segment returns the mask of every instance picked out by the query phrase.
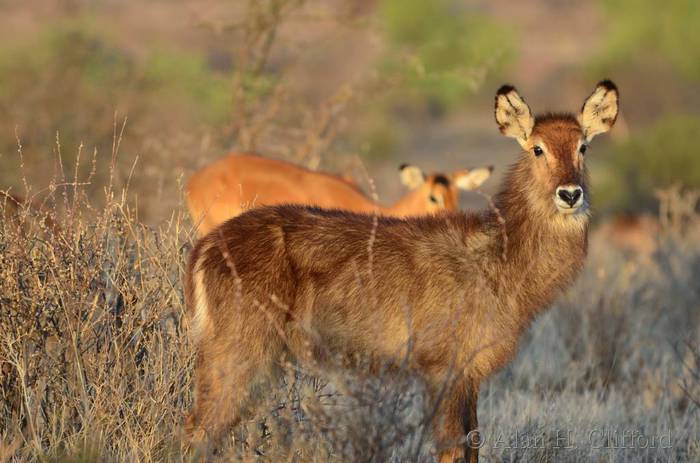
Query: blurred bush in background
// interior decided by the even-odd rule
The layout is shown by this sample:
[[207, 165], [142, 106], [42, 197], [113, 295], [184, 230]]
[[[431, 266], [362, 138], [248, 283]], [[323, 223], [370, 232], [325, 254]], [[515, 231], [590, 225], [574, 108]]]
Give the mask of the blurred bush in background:
[[388, 45], [384, 65], [387, 70], [400, 73], [405, 79], [404, 86], [399, 90], [418, 103], [426, 103], [435, 112], [440, 113], [463, 104], [466, 97], [480, 88], [489, 73], [504, 65], [512, 53], [512, 35], [506, 27], [497, 23], [482, 13], [459, 2], [444, 0], [427, 2], [420, 0], [385, 0], [380, 3], [379, 13], [387, 38]]
[[115, 32], [100, 21], [85, 17], [60, 22], [37, 36], [18, 43], [3, 44], [0, 49], [0, 116], [5, 124], [11, 121], [24, 128], [23, 138], [35, 144], [51, 145], [56, 130], [68, 137], [85, 133], [107, 134], [111, 141], [114, 110], [129, 111], [129, 115], [150, 126], [176, 115], [184, 120], [180, 123], [220, 125], [226, 122], [230, 113], [231, 91], [228, 75], [209, 66], [204, 55], [164, 45], [145, 44], [140, 57], [121, 46]]
[[652, 0], [601, 0], [608, 23], [608, 31], [603, 54], [604, 59], [609, 62], [615, 62], [617, 66], [636, 66], [642, 61], [655, 61], [659, 58], [667, 64], [676, 67], [686, 78], [700, 81], [700, 36], [697, 32], [697, 28], [700, 23], [700, 4], [694, 1], [680, 0], [667, 0], [662, 3]]
[[[135, 188], [146, 196], [154, 192], [153, 169], [161, 173], [164, 162], [177, 162], [178, 156], [162, 147], [163, 140], [176, 139], [179, 132], [197, 134], [226, 124], [230, 116], [231, 89], [228, 76], [209, 67], [202, 55], [167, 46], [145, 45], [139, 56], [122, 46], [117, 33], [102, 22], [88, 16], [61, 20], [39, 34], [17, 42], [0, 44], [0, 154], [0, 187], [19, 186], [18, 157], [8, 155], [16, 152], [21, 144], [26, 169], [19, 175], [27, 176], [31, 184], [45, 186], [51, 177], [59, 177], [57, 163], [73, 168], [78, 150], [87, 151], [78, 167], [83, 174], [91, 169], [90, 159], [93, 152], [108, 157], [127, 116], [132, 123], [123, 142], [126, 155], [116, 160], [119, 174], [126, 177], [141, 153], [139, 171], [143, 174], [134, 180]], [[100, 191], [106, 180], [106, 171], [100, 170], [94, 180], [93, 191]], [[159, 143], [161, 153], [153, 148]]]
[[664, 118], [645, 131], [616, 146], [602, 156], [607, 173], [603, 172], [601, 184], [596, 188], [596, 195], [605, 198], [601, 206], [613, 211], [631, 213], [655, 210], [657, 202], [655, 195], [656, 190], [676, 185], [693, 188], [700, 188], [700, 158], [696, 140], [700, 130], [700, 117], [692, 115], [678, 115]]
[[[700, 116], [700, 37], [694, 30], [700, 19], [700, 4], [683, 0], [667, 0], [661, 8], [651, 0], [607, 0], [565, 3], [537, 0], [526, 6], [504, 1], [412, 0], [381, 0], [357, 2], [306, 0], [269, 0], [230, 3], [218, 0], [180, 4], [187, 19], [174, 22], [167, 18], [173, 7], [166, 4], [35, 0], [43, 9], [8, 2], [0, 28], [0, 188], [22, 189], [21, 176], [43, 189], [60, 167], [74, 165], [81, 143], [83, 154], [78, 168], [83, 176], [91, 169], [91, 155], [109, 156], [116, 139], [121, 144], [116, 183], [123, 186], [130, 181], [132, 198], [140, 197], [140, 217], [159, 221], [180, 201], [179, 181], [197, 168], [232, 149], [256, 151], [316, 168], [342, 170], [359, 157], [369, 164], [371, 175], [387, 175], [378, 168], [407, 161], [456, 169], [455, 153], [467, 153], [465, 164], [492, 163], [502, 172], [514, 153], [499, 139], [490, 114], [492, 93], [503, 80], [520, 85], [536, 109], [563, 109], [602, 76], [617, 81], [622, 91], [622, 116], [611, 136], [618, 138], [595, 156], [596, 206], [603, 212], [653, 210], [653, 189], [673, 183], [697, 187], [698, 158], [692, 139]], [[94, 176], [92, 191], [102, 190], [107, 170]], [[24, 175], [19, 171], [18, 146], [22, 144]], [[125, 137], [118, 136], [127, 115]]]
[[56, 25], [31, 38], [13, 43], [3, 43], [0, 52], [0, 119], [3, 129], [0, 149], [4, 153], [15, 151], [18, 142], [11, 135], [12, 128], [16, 127], [26, 149], [34, 147], [44, 150], [54, 145], [56, 134], [60, 132], [66, 145], [77, 146], [77, 141], [85, 132], [98, 139], [107, 136], [111, 137], [114, 112], [128, 104], [136, 115], [141, 111], [140, 105], [133, 105], [124, 89], [130, 88], [138, 74], [137, 64], [109, 41], [105, 34], [88, 28], [89, 24], [81, 22]]
[[403, 140], [418, 120], [437, 119], [465, 108], [469, 97], [481, 89], [485, 81], [508, 63], [513, 56], [513, 35], [506, 27], [475, 8], [453, 0], [440, 0], [428, 2], [420, 0], [382, 0], [378, 5], [377, 11], [384, 48], [378, 63], [381, 79], [385, 86], [378, 98], [373, 98], [360, 106], [358, 113], [367, 118], [359, 128], [357, 137], [366, 160], [390, 159], [398, 154]]
[[633, 213], [656, 210], [655, 190], [674, 185], [687, 188], [697, 188], [700, 184], [700, 154], [695, 139], [700, 130], [700, 94], [697, 89], [700, 78], [700, 37], [697, 33], [697, 26], [700, 22], [700, 3], [681, 0], [668, 0], [662, 4], [649, 0], [600, 0], [606, 33], [593, 59], [587, 64], [587, 75], [613, 75], [622, 85], [622, 117], [628, 134], [601, 154], [599, 168], [596, 172], [596, 201], [601, 211]]

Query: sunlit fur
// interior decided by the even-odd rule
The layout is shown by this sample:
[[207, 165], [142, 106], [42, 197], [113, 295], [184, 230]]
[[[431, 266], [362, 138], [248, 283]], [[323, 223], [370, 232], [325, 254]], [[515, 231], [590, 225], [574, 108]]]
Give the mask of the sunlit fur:
[[[309, 170], [291, 163], [250, 154], [233, 153], [198, 170], [190, 179], [186, 188], [187, 205], [200, 237], [204, 235], [225, 221], [255, 207], [279, 204], [299, 204], [369, 213], [377, 211], [381, 214], [401, 217], [432, 213], [442, 210], [456, 210], [458, 206], [458, 189], [475, 189], [489, 176], [483, 176], [485, 170], [490, 174], [491, 169], [483, 169], [473, 175], [467, 169], [449, 174], [423, 174], [418, 167], [407, 166], [411, 188], [401, 199], [391, 206], [383, 206], [369, 197], [352, 182], [345, 178], [322, 172]], [[461, 188], [451, 181], [455, 177], [471, 176], [472, 180], [469, 188]], [[404, 177], [404, 168], [400, 173]], [[448, 182], [439, 182], [445, 178]]]
[[191, 290], [193, 297], [192, 306], [193, 304], [193, 311], [190, 318], [190, 336], [194, 343], [198, 343], [202, 335], [211, 330], [212, 323], [209, 312], [208, 300], [206, 286], [203, 281], [204, 273], [201, 263], [201, 258], [198, 262], [194, 262], [192, 272]]
[[[238, 421], [255, 385], [272, 378], [281, 359], [320, 363], [341, 357], [341, 365], [353, 364], [352, 359], [366, 359], [370, 365], [403, 365], [424, 379], [433, 400], [440, 398], [432, 427], [442, 463], [463, 457], [474, 463], [479, 453], [464, 444], [464, 435], [478, 427], [477, 404], [480, 383], [514, 358], [520, 338], [534, 318], [573, 282], [584, 262], [587, 246], [588, 213], [559, 214], [551, 196], [557, 185], [569, 182], [586, 185], [584, 163], [573, 155], [583, 133], [575, 116], [550, 115], [535, 119], [526, 141], [546, 145], [545, 154], [538, 157], [524, 151], [506, 175], [493, 207], [477, 213], [444, 212], [438, 215], [401, 219], [298, 206], [278, 206], [255, 209], [223, 224], [198, 242], [191, 255], [186, 278], [186, 301], [190, 317], [205, 311], [211, 324], [197, 339], [196, 402], [186, 424], [194, 441], [204, 436], [214, 440]], [[206, 292], [197, 292], [200, 285], [206, 286]]]
[[[583, 138], [583, 132], [575, 117], [564, 114], [549, 114], [536, 119], [534, 128], [525, 145], [525, 156], [529, 161], [528, 165], [532, 176], [534, 180], [528, 194], [533, 208], [537, 209], [539, 214], [546, 216], [550, 214], [561, 215], [561, 211], [557, 209], [556, 192], [558, 187], [566, 185], [579, 185], [583, 191], [583, 203], [573, 218], [575, 223], [581, 223], [589, 211], [588, 202], [589, 196], [585, 158], [579, 151], [580, 144]], [[532, 152], [535, 146], [539, 146], [545, 153], [536, 158]], [[569, 217], [558, 217], [568, 223], [572, 222]]]

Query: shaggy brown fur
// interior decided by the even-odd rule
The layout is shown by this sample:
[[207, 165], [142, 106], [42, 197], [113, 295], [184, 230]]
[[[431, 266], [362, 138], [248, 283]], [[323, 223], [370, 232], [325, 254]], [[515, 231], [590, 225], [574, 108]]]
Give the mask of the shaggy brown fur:
[[[424, 378], [433, 396], [441, 398], [434, 426], [435, 439], [441, 447], [441, 462], [465, 457], [475, 462], [479, 455], [462, 443], [466, 433], [477, 428], [476, 412], [479, 384], [514, 357], [519, 339], [533, 318], [573, 281], [583, 263], [587, 248], [588, 204], [563, 214], [552, 200], [557, 186], [575, 183], [588, 195], [581, 147], [585, 130], [574, 117], [556, 116], [521, 123], [534, 129], [517, 133], [527, 150], [510, 170], [495, 201], [496, 209], [475, 214], [449, 213], [406, 220], [297, 206], [280, 206], [254, 209], [222, 225], [200, 241], [191, 255], [186, 280], [186, 297], [198, 352], [196, 364], [196, 402], [187, 424], [194, 441], [218, 436], [238, 419], [254, 385], [273, 376], [276, 364], [287, 355], [303, 361], [318, 360], [319, 353], [337, 354], [389, 363], [408, 360], [409, 368]], [[533, 155], [535, 145], [547, 147], [542, 155]]]

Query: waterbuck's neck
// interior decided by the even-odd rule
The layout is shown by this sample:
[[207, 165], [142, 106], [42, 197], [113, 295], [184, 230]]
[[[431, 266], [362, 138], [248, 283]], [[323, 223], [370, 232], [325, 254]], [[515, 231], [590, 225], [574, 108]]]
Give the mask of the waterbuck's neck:
[[390, 206], [382, 207], [381, 210], [386, 214], [400, 217], [405, 216], [416, 215], [422, 212], [425, 212], [425, 199], [423, 194], [421, 194], [420, 189], [412, 190], [408, 192], [396, 202]]
[[515, 303], [521, 318], [528, 320], [546, 307], [565, 287], [573, 281], [583, 264], [587, 248], [588, 217], [585, 213], [568, 216], [560, 214], [553, 206], [552, 199], [539, 197], [533, 193], [532, 178], [527, 168], [527, 159], [521, 159], [507, 173], [500, 191], [495, 198], [494, 203], [498, 212], [489, 212], [487, 220], [487, 227], [494, 243], [496, 287], [503, 297]]

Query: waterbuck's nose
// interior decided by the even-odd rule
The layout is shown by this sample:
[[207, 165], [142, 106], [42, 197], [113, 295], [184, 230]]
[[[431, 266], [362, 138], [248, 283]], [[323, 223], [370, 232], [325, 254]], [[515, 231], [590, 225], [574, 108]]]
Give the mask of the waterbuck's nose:
[[557, 196], [570, 207], [573, 207], [582, 198], [583, 192], [582, 188], [577, 185], [568, 185], [564, 186], [557, 187]]

